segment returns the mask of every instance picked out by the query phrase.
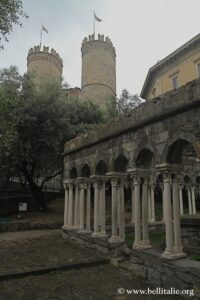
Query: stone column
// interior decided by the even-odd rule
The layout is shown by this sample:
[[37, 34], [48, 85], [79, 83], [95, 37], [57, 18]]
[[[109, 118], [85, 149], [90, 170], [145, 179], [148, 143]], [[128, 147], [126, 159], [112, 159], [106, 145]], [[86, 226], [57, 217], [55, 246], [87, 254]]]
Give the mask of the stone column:
[[113, 243], [115, 242], [119, 242], [119, 238], [117, 232], [118, 219], [117, 221], [118, 214], [118, 209], [117, 205], [118, 201], [117, 194], [118, 180], [116, 179], [111, 179], [112, 193], [112, 235], [110, 239], [109, 238], [109, 242]]
[[73, 227], [73, 180], [69, 180], [71, 181], [68, 181], [69, 194], [68, 211], [68, 227], [74, 228]]
[[184, 214], [183, 203], [183, 185], [181, 184], [179, 184], [179, 194], [180, 208], [180, 215], [183, 215]]
[[196, 214], [196, 208], [195, 193], [195, 185], [192, 185], [191, 187], [191, 191], [192, 205], [192, 214]]
[[63, 227], [64, 229], [67, 228], [68, 224], [68, 211], [69, 195], [69, 191], [67, 185], [68, 184], [64, 184], [65, 194], [65, 198], [64, 213], [64, 223]]
[[80, 219], [79, 204], [79, 184], [76, 180], [75, 185], [75, 197], [74, 212], [74, 228], [79, 229], [80, 221], [79, 223]]
[[164, 206], [165, 208], [164, 197], [164, 184], [163, 183], [161, 184], [160, 185], [162, 197], [162, 203], [163, 217], [162, 221], [165, 222], [165, 217], [164, 212], [165, 214], [165, 210]]
[[148, 189], [147, 182], [147, 178], [144, 178], [143, 184], [142, 187], [142, 237], [143, 235], [142, 242], [142, 246], [144, 249], [151, 248], [149, 240], [149, 236], [148, 221], [148, 193], [147, 195]]
[[135, 240], [133, 245], [133, 249], [136, 249], [141, 246], [141, 217], [140, 200], [140, 179], [138, 176], [134, 176], [134, 187], [135, 209]]
[[170, 173], [166, 171], [163, 175], [164, 190], [163, 194], [164, 206], [164, 210], [166, 233], [166, 247], [165, 251], [162, 255], [162, 257], [166, 258], [170, 258], [170, 256], [174, 254], [174, 248], [173, 233], [172, 214], [171, 194], [171, 175]]
[[148, 221], [151, 222], [152, 220], [152, 211], [151, 196], [151, 190], [149, 185], [147, 191], [148, 206]]
[[154, 222], [155, 222], [155, 198], [154, 191], [155, 185], [153, 181], [150, 181], [149, 187], [150, 185], [151, 200], [151, 221]]
[[99, 231], [99, 198], [100, 194], [99, 187], [99, 182], [96, 180], [94, 183], [94, 231], [92, 235], [94, 237], [96, 237], [98, 235]]
[[188, 201], [188, 206], [189, 214], [192, 214], [192, 206], [191, 195], [190, 186], [187, 186]]
[[132, 198], [132, 212], [131, 223], [134, 223], [135, 221], [135, 205], [134, 190], [134, 183], [132, 183], [131, 186], [131, 190], [132, 194], [131, 192], [132, 196], [131, 194]]
[[174, 223], [173, 221], [174, 227], [174, 241], [175, 257], [178, 258], [187, 256], [183, 253], [182, 249], [181, 234], [180, 214], [180, 208], [179, 195], [178, 178], [176, 174], [174, 174], [173, 177], [172, 189], [173, 201], [173, 211]]
[[84, 183], [80, 183], [79, 186], [79, 197], [80, 213], [80, 221], [79, 230], [81, 233], [82, 229], [84, 232], [84, 217], [85, 201], [85, 187]]
[[87, 197], [86, 212], [86, 229], [89, 233], [91, 230], [91, 183], [87, 183]]
[[118, 191], [118, 199], [119, 209], [118, 207], [119, 215], [119, 237], [121, 241], [124, 241], [125, 239], [125, 222], [124, 217], [125, 219], [124, 212], [124, 181], [125, 180], [121, 179], [119, 184]]
[[102, 236], [106, 236], [106, 231], [105, 214], [105, 186], [106, 182], [103, 180], [101, 181], [100, 192], [100, 221], [101, 226], [100, 229], [100, 235]]

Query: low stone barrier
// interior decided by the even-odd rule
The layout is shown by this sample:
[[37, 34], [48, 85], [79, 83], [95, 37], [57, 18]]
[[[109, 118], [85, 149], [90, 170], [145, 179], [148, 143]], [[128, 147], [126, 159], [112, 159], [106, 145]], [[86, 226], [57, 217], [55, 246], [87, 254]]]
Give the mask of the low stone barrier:
[[[190, 260], [186, 258], [177, 260], [168, 260], [161, 257], [161, 254], [153, 249], [136, 251], [129, 249], [125, 243], [109, 243], [107, 238], [96, 238], [91, 236], [91, 233], [85, 233], [81, 234], [74, 230], [69, 230], [63, 229], [63, 236], [65, 239], [69, 239], [85, 247], [92, 249], [105, 255], [110, 258], [110, 262], [133, 273], [137, 276], [146, 280], [157, 287], [167, 288], [173, 288], [181, 290], [194, 290], [195, 296], [193, 299], [200, 299], [200, 262]], [[191, 296], [186, 296], [186, 298], [191, 299]]]
[[200, 255], [200, 215], [193, 215], [195, 216], [190, 216], [182, 217], [181, 220], [181, 231], [182, 239], [184, 247], [188, 253], [195, 253]]

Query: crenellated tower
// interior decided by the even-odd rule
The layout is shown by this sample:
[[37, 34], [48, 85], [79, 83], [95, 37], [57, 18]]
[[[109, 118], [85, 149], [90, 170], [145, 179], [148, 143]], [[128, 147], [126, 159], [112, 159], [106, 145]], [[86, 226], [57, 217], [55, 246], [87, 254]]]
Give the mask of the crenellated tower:
[[104, 38], [104, 35], [98, 34], [98, 39], [95, 39], [94, 33], [93, 35], [89, 35], [89, 38], [84, 38], [81, 49], [82, 53], [82, 67], [81, 90], [81, 94], [80, 98], [83, 100], [90, 100], [99, 105], [102, 109], [106, 110], [108, 104], [111, 99], [116, 97], [116, 52], [114, 47], [111, 41], [108, 37]]
[[27, 60], [27, 72], [33, 76], [34, 81], [38, 86], [48, 81], [56, 81], [60, 83], [61, 83], [62, 79], [62, 75], [63, 63], [62, 59], [57, 52], [53, 49], [49, 50], [49, 47], [43, 47], [43, 52], [40, 48], [40, 46], [34, 46], [36, 47], [30, 49], [28, 53]]

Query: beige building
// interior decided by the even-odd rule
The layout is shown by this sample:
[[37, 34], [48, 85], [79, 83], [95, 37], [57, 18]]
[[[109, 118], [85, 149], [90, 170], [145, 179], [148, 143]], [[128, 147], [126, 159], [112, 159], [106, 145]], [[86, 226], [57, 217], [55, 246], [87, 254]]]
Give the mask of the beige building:
[[176, 89], [197, 78], [200, 77], [200, 34], [199, 34], [193, 38], [179, 48], [157, 63], [157, 64], [150, 68], [143, 86], [140, 96], [145, 99], [148, 100], [152, 99], [171, 90]]

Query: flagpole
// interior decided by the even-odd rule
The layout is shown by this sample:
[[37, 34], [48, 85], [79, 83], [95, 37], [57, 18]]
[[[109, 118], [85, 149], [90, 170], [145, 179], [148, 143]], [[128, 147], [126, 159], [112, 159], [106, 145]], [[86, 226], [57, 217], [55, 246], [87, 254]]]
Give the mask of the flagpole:
[[94, 17], [93, 24], [93, 28], [94, 38], [95, 40], [95, 13], [93, 11], [93, 19]]
[[44, 25], [41, 25], [41, 29], [40, 38], [40, 48], [41, 50], [42, 37], [42, 31], [43, 27], [42, 26]]

